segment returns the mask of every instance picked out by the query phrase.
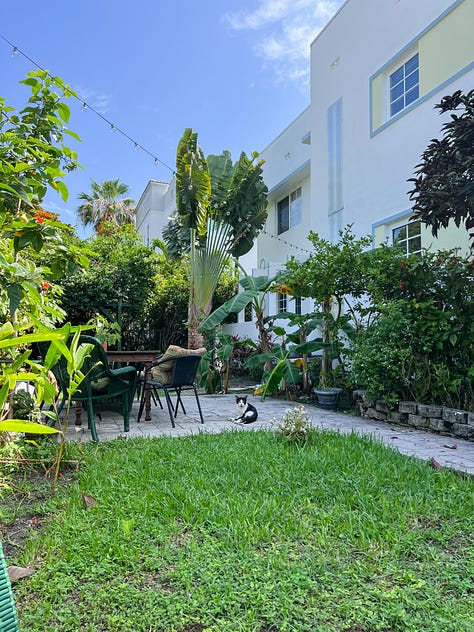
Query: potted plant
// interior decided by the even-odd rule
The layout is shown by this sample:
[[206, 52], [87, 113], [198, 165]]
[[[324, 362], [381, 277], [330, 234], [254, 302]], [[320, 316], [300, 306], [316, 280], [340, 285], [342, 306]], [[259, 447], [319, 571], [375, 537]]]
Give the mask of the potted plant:
[[313, 389], [316, 396], [317, 396], [319, 405], [323, 408], [329, 410], [336, 410], [338, 406], [340, 396], [343, 392], [344, 389], [336, 386], [336, 370], [328, 372], [323, 370], [320, 373], [319, 385]]

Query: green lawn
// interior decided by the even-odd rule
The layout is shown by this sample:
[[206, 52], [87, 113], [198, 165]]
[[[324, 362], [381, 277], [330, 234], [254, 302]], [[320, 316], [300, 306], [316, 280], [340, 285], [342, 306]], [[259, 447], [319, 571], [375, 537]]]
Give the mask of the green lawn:
[[[44, 528], [31, 536], [17, 564], [33, 563], [38, 572], [14, 586], [24, 632], [62, 631], [178, 632], [388, 631], [441, 632], [474, 631], [474, 482], [450, 472], [433, 470], [427, 463], [407, 458], [369, 439], [318, 431], [306, 445], [288, 444], [273, 432], [234, 432], [213, 435], [201, 435], [178, 439], [124, 440], [83, 447], [86, 462], [71, 484], [62, 486], [55, 497], [41, 505], [47, 518]], [[97, 504], [86, 510], [82, 493], [97, 500]]]

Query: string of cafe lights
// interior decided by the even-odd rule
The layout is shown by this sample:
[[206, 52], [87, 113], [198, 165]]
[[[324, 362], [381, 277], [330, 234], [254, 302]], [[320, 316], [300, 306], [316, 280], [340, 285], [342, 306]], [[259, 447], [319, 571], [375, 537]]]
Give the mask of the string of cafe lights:
[[295, 249], [303, 252], [307, 254], [311, 254], [313, 253], [309, 250], [305, 248], [296, 245], [268, 232], [262, 229], [261, 232], [271, 239], [274, 239], [286, 245]]
[[[140, 150], [152, 158], [155, 165], [160, 164], [169, 170], [174, 176], [175, 170], [159, 158], [153, 153], [137, 141], [121, 128], [107, 118], [80, 96], [70, 90], [69, 95], [81, 103], [82, 110], [89, 110], [101, 119], [109, 126], [111, 131], [115, 131], [131, 142], [136, 150]], [[37, 68], [43, 72], [56, 84], [56, 77], [45, 69], [17, 46], [0, 33], [0, 39], [10, 46], [12, 50], [11, 55], [13, 59], [18, 53], [22, 56]]]
[[[142, 151], [153, 159], [155, 165], [160, 164], [166, 168], [175, 176], [175, 170], [160, 159], [154, 154], [142, 145], [114, 123], [107, 118], [85, 100], [73, 92], [69, 92], [70, 96], [78, 100], [81, 104], [82, 110], [89, 110], [101, 119], [109, 126], [111, 131], [116, 131], [133, 144], [135, 149]], [[13, 59], [17, 54], [21, 55], [37, 68], [43, 72], [55, 83], [56, 78], [17, 46], [8, 40], [5, 36], [0, 33], [0, 38], [11, 47], [12, 51], [11, 55]], [[270, 238], [279, 241], [285, 245], [310, 255], [311, 251], [296, 245], [266, 231], [262, 230], [261, 232]]]

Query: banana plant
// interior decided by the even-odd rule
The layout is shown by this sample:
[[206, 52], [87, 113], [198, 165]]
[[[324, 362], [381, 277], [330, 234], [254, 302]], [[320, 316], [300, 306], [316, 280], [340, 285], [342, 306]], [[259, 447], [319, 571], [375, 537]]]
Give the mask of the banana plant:
[[[208, 316], [201, 326], [204, 331], [210, 331], [221, 325], [228, 316], [232, 314], [236, 314], [244, 310], [247, 306], [251, 305], [255, 316], [258, 333], [259, 347], [263, 354], [270, 353], [272, 348], [272, 344], [265, 316], [265, 307], [268, 292], [272, 290], [274, 279], [263, 276], [254, 277], [246, 274], [242, 268], [243, 275], [239, 282], [243, 290], [227, 301]], [[270, 364], [266, 368], [271, 369]]]

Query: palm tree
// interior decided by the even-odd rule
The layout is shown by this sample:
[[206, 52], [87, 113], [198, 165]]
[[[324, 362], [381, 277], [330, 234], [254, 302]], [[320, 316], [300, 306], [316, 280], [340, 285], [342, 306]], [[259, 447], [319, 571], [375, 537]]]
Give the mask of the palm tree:
[[197, 142], [197, 133], [190, 129], [186, 129], [178, 146], [176, 183], [177, 199], [177, 212], [182, 226], [190, 230], [190, 260], [191, 264], [188, 330], [188, 346], [193, 349], [202, 345], [202, 338], [198, 328], [211, 309], [213, 295], [220, 276], [230, 257], [237, 258], [245, 254], [252, 248], [255, 238], [264, 225], [267, 215], [267, 188], [262, 179], [262, 160], [257, 160], [258, 154], [254, 153], [249, 159], [243, 151], [237, 163], [233, 164], [230, 153], [225, 150], [221, 155], [205, 158]]
[[91, 185], [92, 194], [84, 193], [79, 194], [78, 199], [85, 201], [77, 209], [78, 215], [84, 226], [92, 225], [97, 235], [101, 233], [106, 222], [112, 222], [117, 225], [130, 224], [134, 224], [136, 212], [135, 203], [133, 199], [124, 196], [128, 193], [129, 187], [118, 179], [106, 180], [100, 184], [92, 180]]

